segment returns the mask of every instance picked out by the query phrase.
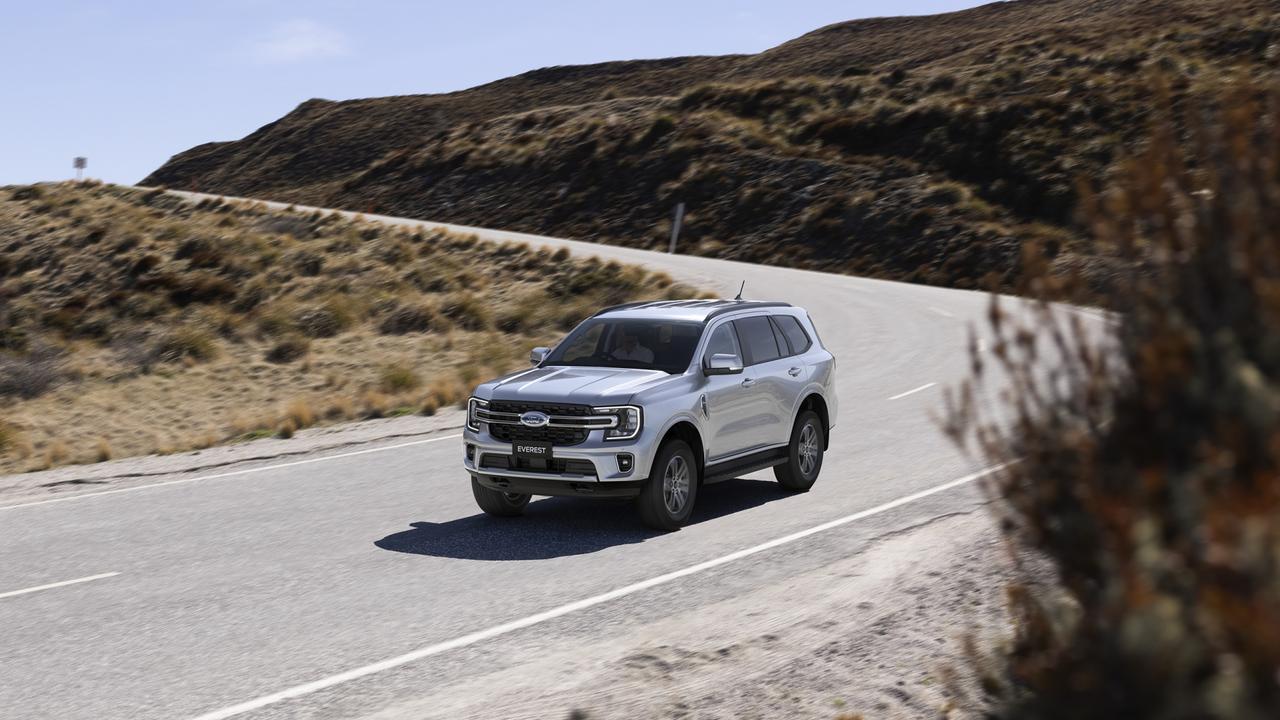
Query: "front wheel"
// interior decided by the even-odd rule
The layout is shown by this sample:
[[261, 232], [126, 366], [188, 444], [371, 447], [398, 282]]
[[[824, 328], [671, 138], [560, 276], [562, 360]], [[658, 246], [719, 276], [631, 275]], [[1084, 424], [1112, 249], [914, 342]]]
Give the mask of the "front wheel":
[[692, 511], [698, 486], [698, 472], [693, 453], [688, 444], [680, 440], [671, 440], [660, 448], [652, 466], [650, 477], [643, 487], [637, 502], [642, 521], [651, 528], [667, 531], [677, 530], [688, 521]]
[[786, 462], [774, 467], [775, 477], [782, 487], [793, 492], [807, 492], [815, 482], [821, 469], [825, 442], [824, 429], [819, 417], [814, 411], [804, 411], [798, 417], [793, 428]]
[[473, 494], [479, 506], [486, 514], [503, 517], [512, 517], [522, 515], [531, 498], [529, 494], [507, 493], [485, 487], [473, 476], [472, 481]]

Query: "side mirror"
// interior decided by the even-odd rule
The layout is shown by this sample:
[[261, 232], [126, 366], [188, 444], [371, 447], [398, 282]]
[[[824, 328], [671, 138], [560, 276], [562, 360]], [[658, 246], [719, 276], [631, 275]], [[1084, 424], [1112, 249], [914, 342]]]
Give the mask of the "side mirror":
[[704, 374], [709, 376], [714, 375], [722, 375], [739, 374], [743, 372], [743, 365], [741, 359], [736, 355], [725, 353], [718, 353], [712, 355], [704, 366]]
[[540, 365], [550, 353], [550, 349], [546, 347], [534, 347], [530, 354], [530, 363], [535, 366]]

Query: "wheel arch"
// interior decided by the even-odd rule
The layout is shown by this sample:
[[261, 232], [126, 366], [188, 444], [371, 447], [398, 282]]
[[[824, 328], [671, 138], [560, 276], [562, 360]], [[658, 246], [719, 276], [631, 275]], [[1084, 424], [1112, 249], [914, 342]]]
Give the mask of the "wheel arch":
[[659, 447], [672, 439], [680, 439], [687, 443], [693, 452], [698, 474], [698, 481], [701, 486], [704, 474], [705, 462], [705, 451], [700, 431], [692, 421], [683, 418], [675, 420], [664, 432]]
[[811, 410], [817, 414], [823, 426], [824, 451], [829, 449], [831, 424], [830, 419], [829, 409], [825, 399], [820, 393], [810, 392], [801, 401], [796, 411], [796, 416], [807, 410]]

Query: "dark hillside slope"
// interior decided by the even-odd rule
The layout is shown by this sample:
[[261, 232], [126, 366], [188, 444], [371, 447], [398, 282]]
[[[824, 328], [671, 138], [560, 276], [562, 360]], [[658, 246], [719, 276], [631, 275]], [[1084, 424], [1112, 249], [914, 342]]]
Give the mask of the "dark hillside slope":
[[663, 245], [673, 204], [683, 200], [691, 210], [682, 241], [687, 252], [968, 287], [993, 279], [1008, 287], [1016, 281], [1021, 245], [1032, 239], [1062, 262], [1090, 262], [1074, 256], [1076, 183], [1106, 175], [1117, 150], [1140, 142], [1160, 84], [1174, 105], [1234, 83], [1272, 83], [1280, 67], [1280, 6], [1260, 0], [1152, 0], [1022, 0], [939, 16], [864, 20], [828, 26], [754, 56], [683, 58], [543, 69], [449, 95], [310, 102], [240, 141], [202, 146], [177, 156], [143, 183], [367, 210], [649, 247]]

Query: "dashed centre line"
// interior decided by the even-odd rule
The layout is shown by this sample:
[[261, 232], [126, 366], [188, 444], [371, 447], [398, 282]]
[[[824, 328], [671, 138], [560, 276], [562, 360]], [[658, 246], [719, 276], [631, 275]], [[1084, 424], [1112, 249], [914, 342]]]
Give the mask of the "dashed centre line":
[[26, 588], [23, 589], [0, 593], [0, 599], [8, 598], [66, 586], [68, 586], [112, 577], [122, 574], [119, 572], [109, 572], [90, 576]]
[[897, 400], [931, 388], [937, 385], [937, 382], [932, 382], [888, 398], [888, 400]]

